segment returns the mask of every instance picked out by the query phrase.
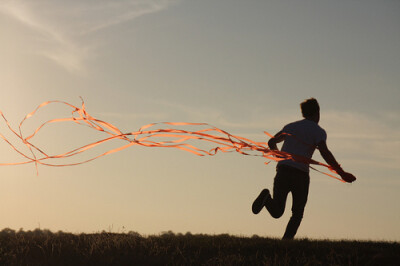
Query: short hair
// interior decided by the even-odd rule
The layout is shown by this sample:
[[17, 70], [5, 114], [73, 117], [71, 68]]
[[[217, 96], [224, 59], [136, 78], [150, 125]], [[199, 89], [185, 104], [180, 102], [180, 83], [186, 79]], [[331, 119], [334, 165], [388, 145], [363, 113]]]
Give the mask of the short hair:
[[316, 99], [314, 98], [309, 98], [311, 99], [307, 99], [300, 104], [301, 110], [303, 117], [309, 117], [314, 115], [315, 114], [319, 113], [320, 109], [319, 105]]

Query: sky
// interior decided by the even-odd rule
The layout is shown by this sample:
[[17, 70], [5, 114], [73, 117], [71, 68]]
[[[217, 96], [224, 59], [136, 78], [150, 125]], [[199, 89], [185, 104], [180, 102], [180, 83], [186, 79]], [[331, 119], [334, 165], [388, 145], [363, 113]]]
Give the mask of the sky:
[[[72, 1], [60, 0], [20, 1], [0, 0], [0, 109], [15, 129], [24, 117], [41, 103], [50, 100], [60, 100], [79, 106], [83, 97], [88, 112], [95, 117], [114, 124], [124, 132], [134, 131], [146, 124], [165, 121], [206, 122], [231, 133], [257, 141], [269, 141], [264, 131], [275, 134], [287, 123], [302, 119], [299, 105], [305, 98], [316, 97], [322, 110], [320, 124], [328, 133], [327, 145], [343, 168], [358, 178], [353, 184], [345, 184], [312, 170], [309, 197], [302, 223], [297, 234], [298, 238], [400, 241], [400, 104], [400, 2], [391, 0], [340, 1], [314, 0], [229, 1], [161, 0], [88, 0]], [[176, 149], [133, 147], [79, 166], [55, 168], [40, 166], [38, 176], [34, 165], [0, 166], [0, 228], [32, 230], [37, 228], [78, 233], [134, 231], [144, 235], [157, 234], [170, 230], [177, 233], [231, 234], [249, 236], [281, 237], [291, 214], [291, 196], [289, 196], [285, 213], [280, 219], [274, 219], [264, 210], [258, 215], [252, 215], [251, 204], [263, 188], [272, 188], [276, 163], [265, 164], [263, 158], [230, 153], [207, 157], [199, 157]], [[45, 128], [34, 138], [33, 143], [52, 153], [61, 153], [102, 138], [101, 134], [66, 123], [58, 123]], [[27, 134], [48, 119], [70, 116], [70, 110], [60, 105], [53, 105], [41, 110], [24, 125], [23, 132]], [[24, 160], [3, 140], [0, 144], [0, 163], [8, 163]], [[75, 160], [81, 160], [122, 144], [117, 141], [92, 150]], [[1, 121], [0, 132], [19, 148], [25, 148]], [[322, 160], [317, 151], [313, 159]]]

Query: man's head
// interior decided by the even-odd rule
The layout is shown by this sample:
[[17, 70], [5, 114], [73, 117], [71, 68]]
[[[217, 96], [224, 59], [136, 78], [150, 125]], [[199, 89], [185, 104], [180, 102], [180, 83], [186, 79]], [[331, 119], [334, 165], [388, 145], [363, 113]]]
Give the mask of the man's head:
[[315, 98], [311, 98], [302, 102], [300, 105], [303, 117], [310, 120], [314, 121], [317, 123], [319, 122], [320, 114], [320, 108], [318, 103], [316, 99]]

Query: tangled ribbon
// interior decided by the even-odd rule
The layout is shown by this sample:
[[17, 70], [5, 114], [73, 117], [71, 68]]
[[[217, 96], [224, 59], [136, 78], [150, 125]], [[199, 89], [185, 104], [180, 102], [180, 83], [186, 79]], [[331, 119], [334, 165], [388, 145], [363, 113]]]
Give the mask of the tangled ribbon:
[[[48, 101], [41, 104], [33, 111], [25, 116], [18, 126], [18, 130], [14, 130], [1, 111], [0, 114], [11, 131], [27, 146], [30, 151], [31, 155], [27, 155], [15, 147], [5, 136], [0, 133], [0, 137], [14, 149], [18, 153], [23, 156], [26, 160], [21, 162], [9, 163], [0, 163], [0, 166], [9, 165], [19, 165], [23, 164], [34, 163], [38, 172], [38, 164], [57, 167], [79, 165], [96, 159], [103, 156], [120, 151], [134, 145], [139, 145], [147, 147], [164, 147], [180, 149], [194, 154], [200, 156], [208, 155], [212, 156], [219, 152], [237, 152], [244, 155], [259, 156], [269, 160], [266, 164], [272, 161], [291, 160], [299, 162], [327, 167], [332, 173], [337, 174], [330, 166], [308, 158], [276, 150], [269, 149], [266, 142], [256, 142], [246, 138], [233, 135], [223, 130], [206, 123], [166, 122], [154, 123], [143, 126], [137, 131], [127, 133], [123, 133], [115, 126], [110, 123], [97, 119], [88, 114], [85, 108], [84, 100], [80, 108], [66, 102], [60, 101]], [[105, 133], [109, 136], [102, 139], [69, 151], [64, 153], [53, 155], [48, 154], [31, 142], [35, 135], [46, 125], [58, 122], [67, 122], [70, 121], [82, 126], [87, 126], [97, 131]], [[40, 109], [52, 103], [56, 103], [65, 105], [72, 109], [71, 117], [65, 118], [60, 118], [49, 120], [40, 125], [31, 135], [24, 137], [21, 128], [24, 122], [35, 114]], [[107, 151], [92, 158], [74, 163], [62, 164], [47, 163], [51, 159], [61, 159], [71, 157], [84, 152], [106, 142], [108, 142], [115, 139], [121, 139], [128, 143], [124, 145]], [[177, 126], [207, 127], [195, 131], [169, 128], [159, 129], [151, 129], [159, 125]], [[193, 140], [199, 140], [211, 143], [216, 146], [209, 150], [204, 150], [189, 143]], [[310, 168], [343, 182], [342, 179], [334, 175], [320, 171], [310, 166]], [[167, 140], [161, 141], [155, 141], [156, 138], [164, 138]], [[264, 132], [267, 136], [272, 137], [268, 132]]]

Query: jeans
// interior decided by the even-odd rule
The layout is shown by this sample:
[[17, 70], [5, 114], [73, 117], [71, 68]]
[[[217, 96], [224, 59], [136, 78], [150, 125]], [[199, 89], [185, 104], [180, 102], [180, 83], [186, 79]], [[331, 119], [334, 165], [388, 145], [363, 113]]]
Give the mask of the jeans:
[[281, 217], [284, 212], [288, 193], [292, 192], [292, 215], [288, 223], [283, 239], [293, 239], [302, 220], [305, 206], [307, 201], [308, 195], [310, 178], [308, 173], [286, 165], [281, 165], [277, 167], [277, 172], [274, 181], [273, 196], [266, 201], [266, 207], [272, 217], [277, 218]]

